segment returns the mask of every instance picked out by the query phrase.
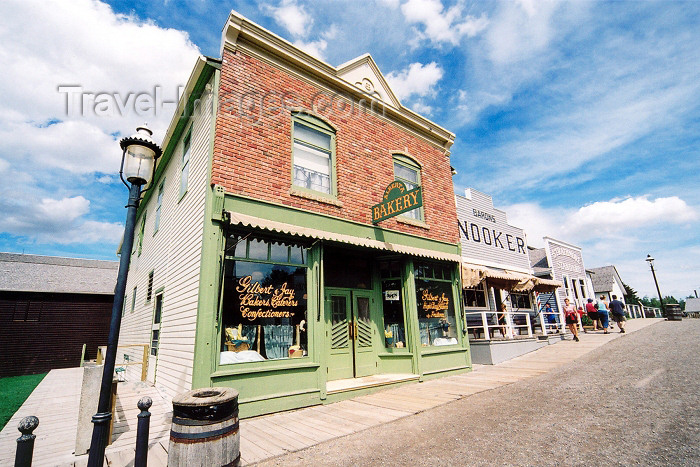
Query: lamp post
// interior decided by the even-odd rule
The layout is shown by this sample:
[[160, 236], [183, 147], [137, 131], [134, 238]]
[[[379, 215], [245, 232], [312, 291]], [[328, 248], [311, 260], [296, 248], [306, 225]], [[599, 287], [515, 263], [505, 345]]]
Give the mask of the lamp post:
[[161, 148], [151, 139], [152, 131], [145, 126], [137, 127], [136, 133], [119, 141], [123, 151], [120, 170], [120, 178], [129, 191], [126, 220], [119, 267], [111, 318], [109, 334], [97, 412], [91, 419], [94, 425], [89, 453], [88, 467], [102, 467], [110, 429], [111, 415], [111, 390], [117, 350], [126, 283], [134, 237], [136, 217], [143, 185], [147, 185], [153, 177], [155, 170], [155, 162], [162, 153]]
[[648, 253], [646, 260], [650, 265], [651, 271], [652, 272], [660, 302], [661, 309], [662, 313], [662, 316], [666, 316], [665, 308], [664, 308], [662, 296], [660, 291], [657, 279], [655, 273], [653, 262], [654, 262], [654, 258], [649, 254]]

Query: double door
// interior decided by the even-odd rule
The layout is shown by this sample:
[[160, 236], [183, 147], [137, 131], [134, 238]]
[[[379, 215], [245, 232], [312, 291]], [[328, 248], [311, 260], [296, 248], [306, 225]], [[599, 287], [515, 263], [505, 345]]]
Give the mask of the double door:
[[372, 310], [373, 300], [371, 291], [361, 290], [342, 290], [326, 289], [326, 313], [328, 313], [328, 339], [330, 343], [330, 350], [328, 370], [328, 380], [333, 380], [367, 376], [376, 373], [376, 356], [373, 343], [376, 331], [372, 321]]

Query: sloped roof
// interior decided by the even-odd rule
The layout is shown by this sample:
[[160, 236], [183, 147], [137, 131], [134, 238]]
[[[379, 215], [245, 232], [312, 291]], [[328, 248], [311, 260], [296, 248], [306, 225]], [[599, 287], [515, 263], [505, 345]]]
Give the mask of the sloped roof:
[[548, 261], [545, 248], [536, 248], [528, 246], [528, 254], [531, 266], [533, 270], [535, 276], [551, 275], [551, 268]]
[[10, 291], [60, 293], [106, 294], [114, 294], [119, 264], [117, 261], [105, 261], [8, 253], [0, 253], [0, 291]]
[[368, 52], [337, 67], [337, 76], [349, 82], [368, 94], [369, 96], [376, 97], [389, 104], [397, 108], [401, 108], [401, 104], [398, 98], [391, 89], [376, 63]]
[[607, 266], [596, 268], [587, 268], [591, 273], [591, 280], [593, 287], [595, 293], [613, 291], [613, 284], [615, 280], [619, 281], [621, 289], [623, 286], [622, 281], [614, 265]]
[[688, 312], [700, 312], [700, 298], [688, 298], [685, 302], [685, 311]]

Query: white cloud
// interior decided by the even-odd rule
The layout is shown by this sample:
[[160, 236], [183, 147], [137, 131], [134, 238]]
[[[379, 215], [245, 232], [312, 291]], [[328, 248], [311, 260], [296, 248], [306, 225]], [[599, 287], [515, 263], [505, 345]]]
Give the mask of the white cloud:
[[658, 198], [649, 201], [648, 196], [639, 196], [594, 203], [582, 207], [570, 215], [570, 219], [566, 226], [566, 230], [583, 238], [591, 237], [585, 233], [595, 233], [595, 236], [600, 236], [602, 232], [613, 234], [618, 234], [625, 231], [653, 226], [660, 223], [669, 224], [683, 224], [696, 221], [699, 217], [698, 212], [677, 196]]
[[394, 9], [398, 8], [400, 4], [400, 0], [378, 0], [378, 3], [383, 4], [388, 7]]
[[412, 95], [421, 96], [433, 95], [435, 91], [434, 87], [444, 74], [443, 70], [437, 63], [433, 62], [424, 65], [417, 62], [411, 64], [405, 69], [398, 72], [390, 72], [385, 76], [391, 88], [397, 95], [401, 99], [409, 99]]
[[614, 264], [623, 280], [643, 295], [656, 295], [648, 266], [644, 259], [648, 253], [657, 258], [659, 269], [663, 271], [662, 293], [680, 298], [688, 294], [693, 287], [697, 287], [696, 279], [700, 276], [700, 266], [696, 259], [700, 253], [695, 233], [700, 216], [699, 211], [677, 196], [652, 198], [642, 196], [598, 202], [575, 209], [557, 208], [544, 208], [537, 203], [519, 203], [504, 207], [509, 223], [525, 230], [529, 247], [543, 247], [543, 236], [552, 237], [581, 247], [586, 267], [597, 267]]
[[536, 203], [516, 203], [504, 208], [511, 224], [525, 229], [528, 235], [529, 245], [540, 246], [542, 237], [549, 236], [573, 243], [588, 241], [617, 240], [621, 238], [631, 238], [630, 234], [661, 225], [683, 225], [694, 222], [700, 219], [698, 211], [677, 196], [661, 197], [651, 200], [646, 195], [597, 202], [575, 209], [544, 208]]
[[492, 19], [485, 36], [485, 43], [488, 48], [489, 57], [493, 62], [500, 63], [518, 62], [526, 61], [534, 54], [546, 49], [554, 35], [552, 21], [560, 2], [543, 0], [536, 2], [528, 0], [523, 0], [516, 2], [504, 2], [498, 12]]
[[[0, 2], [0, 14], [4, 19], [0, 34], [0, 62], [8, 64], [0, 75], [0, 128], [6, 143], [0, 149], [0, 156], [15, 166], [33, 164], [35, 169], [47, 163], [49, 167], [64, 165], [69, 170], [82, 173], [105, 170], [117, 171], [120, 155], [112, 134], [131, 133], [136, 126], [147, 120], [157, 140], [163, 136], [172, 116], [174, 104], [154, 105], [150, 111], [138, 112], [132, 104], [138, 93], [149, 93], [155, 100], [156, 86], [162, 100], [175, 100], [178, 86], [185, 84], [199, 51], [184, 32], [164, 28], [129, 15], [115, 14], [107, 4], [92, 0], [56, 1], [11, 1]], [[94, 99], [88, 93], [131, 100], [123, 111], [95, 112]], [[81, 87], [85, 106], [76, 105], [67, 116], [67, 94], [57, 88], [68, 85]]]
[[305, 37], [308, 33], [314, 20], [308, 13], [303, 6], [298, 4], [295, 0], [283, 0], [278, 6], [266, 5], [264, 7], [267, 12], [271, 15], [278, 24], [286, 29], [295, 37]]
[[21, 236], [40, 244], [72, 244], [76, 243], [89, 244], [104, 242], [118, 242], [123, 232], [123, 225], [119, 223], [111, 223], [84, 219], [90, 210], [90, 201], [81, 196], [75, 196], [58, 199], [46, 198], [38, 200], [27, 197], [10, 201], [7, 197], [0, 201], [0, 211], [4, 212], [0, 220], [0, 231], [17, 236]]
[[325, 39], [320, 39], [315, 41], [305, 41], [299, 40], [294, 42], [293, 45], [297, 47], [310, 55], [322, 60], [324, 59], [324, 53], [326, 49], [328, 44]]
[[47, 198], [42, 199], [40, 204], [36, 206], [36, 214], [41, 218], [52, 223], [59, 223], [63, 222], [70, 223], [75, 221], [75, 220], [89, 211], [90, 201], [81, 196], [69, 198], [65, 198], [58, 200]]
[[408, 23], [423, 25], [422, 31], [418, 32], [419, 40], [426, 38], [436, 43], [448, 43], [452, 45], [457, 45], [463, 37], [474, 37], [488, 26], [489, 21], [484, 13], [478, 17], [463, 14], [461, 2], [445, 10], [440, 0], [411, 0], [401, 5], [401, 9]]
[[[0, 191], [0, 231], [35, 243], [56, 244], [118, 242], [123, 230], [122, 225], [90, 218], [90, 201], [82, 196], [64, 195], [66, 177], [70, 177], [72, 190], [80, 190], [80, 185], [118, 172], [121, 152], [116, 141], [121, 135], [132, 133], [136, 126], [148, 121], [157, 141], [163, 138], [176, 104], [154, 103], [149, 111], [138, 111], [134, 104], [138, 94], [150, 95], [153, 100], [176, 101], [178, 86], [184, 85], [200, 52], [185, 32], [160, 27], [151, 21], [144, 21], [132, 15], [117, 14], [106, 4], [96, 0], [46, 1], [7, 0], [0, 3], [0, 17], [4, 18], [0, 32], [0, 62], [6, 64], [0, 78], [0, 171], [17, 186], [24, 186], [20, 197], [4, 185]], [[96, 95], [126, 101], [123, 111], [118, 111], [116, 104], [104, 112], [95, 112]], [[59, 86], [72, 86], [75, 107], [68, 108], [67, 94], [59, 91]], [[98, 195], [97, 203], [107, 202]], [[99, 205], [96, 212], [105, 212]]]
[[417, 113], [420, 114], [428, 116], [432, 114], [433, 110], [434, 110], [432, 106], [426, 104], [421, 100], [415, 102], [410, 105], [411, 109]]

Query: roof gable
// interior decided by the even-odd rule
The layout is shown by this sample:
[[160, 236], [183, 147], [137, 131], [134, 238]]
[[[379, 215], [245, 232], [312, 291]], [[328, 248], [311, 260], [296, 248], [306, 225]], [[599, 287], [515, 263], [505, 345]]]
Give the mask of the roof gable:
[[106, 261], [6, 253], [0, 253], [0, 291], [60, 293], [101, 294], [109, 295], [114, 294], [119, 264], [117, 261]]
[[612, 291], [614, 282], [617, 281], [620, 289], [624, 291], [624, 285], [614, 265], [597, 268], [588, 268], [591, 273], [591, 280], [595, 293]]
[[398, 99], [389, 86], [386, 80], [373, 59], [370, 54], [366, 53], [337, 67], [337, 76], [342, 79], [356, 86], [369, 96], [380, 100], [399, 109], [401, 105]]

